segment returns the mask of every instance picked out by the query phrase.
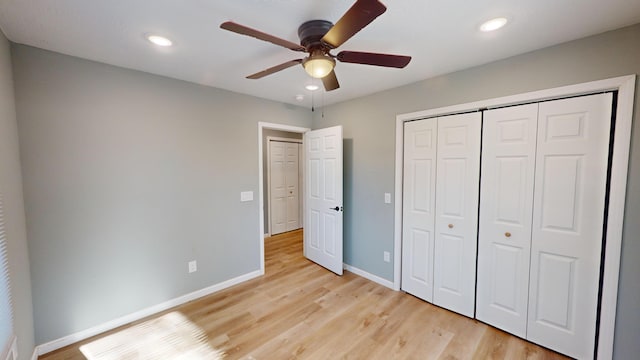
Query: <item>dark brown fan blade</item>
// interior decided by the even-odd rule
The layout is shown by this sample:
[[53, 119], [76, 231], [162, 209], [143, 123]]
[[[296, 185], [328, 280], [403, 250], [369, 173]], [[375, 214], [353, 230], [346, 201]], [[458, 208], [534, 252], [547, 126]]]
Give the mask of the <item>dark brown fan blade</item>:
[[276, 37], [254, 29], [229, 21], [221, 24], [220, 28], [236, 33], [249, 36], [265, 41], [296, 51], [307, 51], [304, 47], [298, 44]]
[[322, 78], [322, 80], [324, 87], [326, 91], [331, 91], [339, 88], [340, 87], [336, 76], [335, 71], [332, 70], [328, 75]]
[[372, 65], [378, 66], [400, 68], [404, 68], [411, 60], [410, 56], [395, 55], [389, 54], [371, 53], [365, 52], [343, 51], [337, 55], [337, 59], [342, 62]]
[[264, 70], [246, 77], [248, 79], [259, 79], [266, 76], [285, 69], [302, 63], [302, 59], [295, 59], [297, 60], [292, 60], [275, 66]]
[[337, 48], [370, 23], [376, 18], [385, 12], [386, 8], [383, 4], [376, 0], [358, 0], [342, 17], [320, 40], [333, 48]]

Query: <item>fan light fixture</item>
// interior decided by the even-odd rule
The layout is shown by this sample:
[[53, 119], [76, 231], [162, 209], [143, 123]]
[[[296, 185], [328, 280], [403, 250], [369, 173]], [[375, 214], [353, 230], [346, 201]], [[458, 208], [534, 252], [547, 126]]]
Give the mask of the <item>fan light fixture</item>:
[[311, 77], [316, 78], [322, 78], [326, 76], [333, 71], [335, 64], [335, 60], [329, 56], [325, 55], [322, 51], [315, 51], [303, 61], [303, 66], [305, 70]]
[[411, 60], [410, 56], [353, 51], [341, 51], [335, 55], [330, 52], [339, 47], [361, 30], [386, 11], [386, 6], [378, 0], [351, 0], [355, 2], [334, 25], [331, 21], [317, 19], [304, 22], [298, 28], [299, 43], [292, 42], [246, 26], [229, 21], [220, 24], [220, 28], [237, 34], [254, 38], [294, 51], [308, 54], [266, 69], [250, 75], [245, 78], [250, 79], [258, 79], [301, 64], [312, 79], [320, 78], [322, 85], [326, 91], [331, 91], [341, 88], [334, 70], [337, 61], [347, 63], [369, 65], [391, 68], [404, 68]]

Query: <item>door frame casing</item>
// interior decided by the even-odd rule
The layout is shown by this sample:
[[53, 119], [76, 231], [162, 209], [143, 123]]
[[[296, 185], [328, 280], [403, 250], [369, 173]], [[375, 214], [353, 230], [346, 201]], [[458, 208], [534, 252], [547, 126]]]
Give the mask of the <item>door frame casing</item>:
[[[258, 122], [258, 173], [259, 191], [258, 198], [259, 204], [258, 208], [259, 226], [259, 235], [260, 269], [260, 275], [265, 275], [265, 269], [264, 232], [265, 227], [264, 220], [264, 177], [263, 173], [264, 169], [263, 158], [263, 129], [277, 130], [303, 134], [312, 129], [303, 127], [265, 122]], [[304, 187], [302, 190], [302, 194], [304, 194]], [[304, 198], [302, 204], [304, 208]]]
[[[265, 235], [272, 236], [271, 219], [271, 167], [267, 165], [267, 199], [269, 199], [269, 206], [267, 209], [267, 217], [269, 220], [269, 224], [265, 227], [269, 230]], [[267, 136], [266, 140], [267, 146], [267, 164], [270, 164], [271, 159], [270, 142], [272, 141], [281, 142], [296, 143], [301, 145], [304, 142], [300, 139], [296, 139], [280, 137]], [[301, 161], [300, 153], [300, 149], [298, 149], [298, 197], [299, 207], [302, 208], [301, 190], [300, 185], [301, 185], [300, 178], [300, 159]], [[302, 225], [303, 221], [299, 218], [299, 225]], [[298, 217], [300, 217], [299, 213]]]
[[402, 219], [402, 185], [404, 130], [404, 122], [464, 112], [468, 112], [566, 97], [584, 95], [607, 91], [618, 91], [618, 102], [615, 111], [616, 117], [613, 152], [611, 160], [611, 174], [609, 208], [607, 220], [606, 244], [603, 268], [600, 321], [597, 358], [612, 359], [621, 249], [624, 215], [633, 113], [636, 75], [624, 76], [508, 96], [483, 100], [456, 105], [397, 115], [396, 122], [395, 192], [394, 247], [394, 290], [400, 290]]

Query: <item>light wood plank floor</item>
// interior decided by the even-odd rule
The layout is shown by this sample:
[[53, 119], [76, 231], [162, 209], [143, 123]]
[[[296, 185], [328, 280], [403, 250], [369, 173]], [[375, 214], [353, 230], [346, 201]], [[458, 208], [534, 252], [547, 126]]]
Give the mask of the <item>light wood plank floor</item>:
[[171, 312], [179, 312], [204, 332], [209, 346], [225, 353], [225, 359], [446, 359], [565, 359], [561, 355], [525, 341], [479, 322], [434, 306], [405, 293], [394, 291], [348, 272], [339, 277], [302, 257], [302, 231], [295, 231], [265, 239], [266, 275], [82, 342], [40, 357], [47, 360], [86, 360], [79, 350], [80, 346], [119, 332]]

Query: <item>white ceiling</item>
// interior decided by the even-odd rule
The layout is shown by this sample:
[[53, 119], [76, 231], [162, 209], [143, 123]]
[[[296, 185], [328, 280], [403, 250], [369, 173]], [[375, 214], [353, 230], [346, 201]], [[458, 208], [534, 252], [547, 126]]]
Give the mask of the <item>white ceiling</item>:
[[[301, 67], [296, 66], [258, 80], [247, 80], [245, 76], [289, 60], [300, 58], [301, 54], [255, 39], [219, 29], [220, 23], [230, 20], [297, 43], [297, 28], [303, 22], [314, 19], [323, 19], [336, 22], [356, 0], [93, 0], [0, 0], [0, 27], [11, 41], [105, 63], [166, 76], [282, 102], [311, 107], [312, 92], [304, 89], [304, 85], [312, 81]], [[386, 12], [335, 51], [347, 50], [392, 53], [413, 56], [412, 62], [404, 69], [391, 69], [372, 66], [338, 63], [335, 70], [341, 85], [340, 89], [330, 92], [319, 90], [313, 93], [315, 105], [331, 104], [575, 39], [640, 22], [640, 0], [381, 0], [388, 8]], [[483, 21], [498, 16], [507, 16], [511, 21], [506, 27], [494, 33], [480, 33], [477, 28]], [[176, 45], [168, 49], [155, 46], [146, 41], [145, 34], [162, 34], [173, 40]], [[305, 94], [305, 99], [301, 103], [295, 99], [297, 94]]]

